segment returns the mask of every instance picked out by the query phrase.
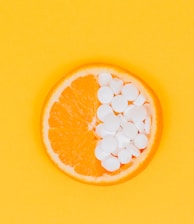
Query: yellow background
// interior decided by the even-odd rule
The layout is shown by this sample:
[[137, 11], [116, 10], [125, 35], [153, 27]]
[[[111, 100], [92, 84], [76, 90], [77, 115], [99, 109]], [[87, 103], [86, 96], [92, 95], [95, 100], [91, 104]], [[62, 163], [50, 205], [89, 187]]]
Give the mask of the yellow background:
[[[194, 224], [194, 88], [194, 0], [188, 0], [96, 0], [32, 0], [0, 0], [0, 151], [0, 223], [5, 224], [63, 224], [106, 223], [162, 224], [166, 223], [175, 224]], [[48, 92], [55, 82], [70, 70], [82, 64], [93, 62], [113, 63], [128, 69], [142, 77], [155, 91], [160, 99], [162, 105], [164, 117], [164, 130], [160, 146], [152, 161], [146, 169], [136, 177], [131, 180], [119, 185], [104, 187], [91, 186], [79, 183], [67, 177], [50, 162], [41, 144], [39, 123], [42, 104]]]

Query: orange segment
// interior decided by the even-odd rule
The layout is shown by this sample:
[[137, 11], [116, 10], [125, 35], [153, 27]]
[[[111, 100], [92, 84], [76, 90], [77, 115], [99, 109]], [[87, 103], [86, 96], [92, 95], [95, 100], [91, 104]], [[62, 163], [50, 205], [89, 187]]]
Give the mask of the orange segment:
[[[162, 123], [161, 122], [161, 111], [159, 101], [151, 89], [141, 80], [135, 76], [119, 68], [111, 66], [97, 65], [87, 66], [78, 69], [67, 76], [58, 84], [57, 84], [48, 97], [44, 106], [42, 120], [42, 138], [48, 154], [55, 164], [68, 175], [80, 181], [93, 184], [111, 184], [118, 183], [135, 175], [144, 168], [147, 163], [151, 158], [157, 147], [160, 139]], [[130, 164], [122, 165], [119, 170], [112, 172], [106, 171], [101, 165], [100, 161], [96, 159], [94, 152], [95, 148], [98, 143], [99, 139], [95, 132], [95, 127], [99, 122], [96, 116], [96, 111], [100, 104], [97, 98], [97, 93], [99, 86], [97, 79], [98, 72], [110, 72], [114, 77], [118, 77], [124, 81], [129, 81], [134, 83], [146, 97], [152, 107], [152, 121], [151, 132], [149, 136], [149, 144], [147, 148], [143, 150], [140, 156], [136, 158], [134, 156]]]
[[[50, 114], [49, 121], [50, 128], [48, 133], [51, 144], [54, 152], [59, 154], [60, 160], [65, 164], [73, 167], [76, 163], [75, 169], [78, 173], [86, 175], [95, 175], [98, 173], [98, 169], [96, 169], [95, 164], [96, 160], [94, 156], [91, 152], [95, 148], [97, 140], [94, 132], [89, 130], [90, 124], [92, 124], [93, 119], [98, 106], [98, 102], [96, 94], [97, 89], [99, 88], [95, 78], [93, 75], [87, 75], [89, 76], [79, 78], [72, 82], [71, 86], [66, 88], [62, 93], [60, 97], [58, 102], [55, 102], [51, 108]], [[94, 170], [90, 168], [93, 166]]]

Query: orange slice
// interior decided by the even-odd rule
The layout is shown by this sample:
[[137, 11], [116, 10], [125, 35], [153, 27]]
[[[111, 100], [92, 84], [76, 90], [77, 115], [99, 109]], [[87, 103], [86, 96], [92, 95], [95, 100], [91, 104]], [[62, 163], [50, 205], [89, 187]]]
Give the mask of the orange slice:
[[[66, 75], [53, 88], [47, 98], [43, 110], [42, 115], [41, 132], [44, 145], [49, 156], [56, 165], [66, 174], [75, 179], [85, 183], [100, 185], [107, 185], [119, 183], [132, 177], [139, 173], [148, 163], [152, 157], [158, 146], [162, 129], [162, 117], [160, 104], [157, 97], [148, 85], [142, 80], [136, 76], [125, 70], [114, 66], [98, 64], [81, 67]], [[120, 79], [125, 83], [133, 83], [145, 97], [150, 106], [151, 120], [151, 127], [148, 135], [148, 144], [146, 148], [140, 151], [140, 156], [133, 156], [130, 162], [126, 164], [122, 164], [118, 170], [111, 172], [105, 169], [95, 155], [95, 149], [101, 139], [96, 133], [96, 128], [100, 121], [97, 116], [97, 110], [100, 105], [97, 95], [99, 88], [98, 75], [102, 73], [108, 73], [115, 77]]]

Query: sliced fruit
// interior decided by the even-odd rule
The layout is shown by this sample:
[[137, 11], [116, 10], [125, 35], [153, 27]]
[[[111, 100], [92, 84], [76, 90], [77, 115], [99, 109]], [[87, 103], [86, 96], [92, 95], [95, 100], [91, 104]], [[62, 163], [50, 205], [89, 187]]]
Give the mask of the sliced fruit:
[[158, 146], [161, 134], [162, 126], [162, 118], [160, 104], [157, 97], [148, 85], [139, 78], [129, 72], [115, 66], [97, 64], [95, 65], [84, 66], [75, 70], [64, 77], [52, 90], [48, 96], [44, 105], [42, 116], [41, 130], [43, 142], [49, 156], [58, 167], [68, 175], [82, 182], [100, 185], [107, 185], [119, 183], [132, 177], [142, 170], [147, 164], [152, 157]]

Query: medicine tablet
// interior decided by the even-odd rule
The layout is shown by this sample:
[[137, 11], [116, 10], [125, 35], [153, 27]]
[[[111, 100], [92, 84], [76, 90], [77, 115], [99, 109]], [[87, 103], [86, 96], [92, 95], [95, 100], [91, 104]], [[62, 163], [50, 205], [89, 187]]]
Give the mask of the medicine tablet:
[[107, 104], [103, 104], [99, 106], [97, 110], [97, 116], [99, 120], [104, 121], [104, 118], [108, 115], [113, 114], [113, 112], [112, 107], [111, 107]]
[[119, 129], [120, 125], [120, 118], [118, 116], [114, 115], [109, 115], [111, 116], [107, 116], [104, 120], [104, 125], [105, 129], [109, 130], [107, 131], [115, 132]]
[[115, 95], [119, 94], [123, 85], [123, 81], [121, 79], [115, 78], [111, 80], [110, 83], [110, 88], [113, 90], [114, 94], [117, 94]]
[[99, 144], [95, 149], [95, 156], [98, 160], [102, 160], [111, 154], [104, 152], [100, 146]]
[[142, 106], [138, 107], [136, 107], [132, 108], [131, 115], [130, 113], [131, 119], [134, 123], [136, 123], [143, 121], [147, 116], [147, 113], [145, 108]]
[[125, 85], [124, 85], [121, 90], [122, 94], [125, 96], [128, 101], [133, 101], [138, 97], [139, 93], [139, 91], [134, 84], [130, 83]]
[[107, 104], [111, 102], [113, 98], [113, 94], [114, 96], [113, 92], [110, 87], [106, 86], [101, 87], [98, 91], [97, 96], [98, 96], [98, 100], [103, 104]]
[[130, 152], [128, 150], [124, 149], [118, 152], [118, 160], [119, 160], [121, 164], [126, 164], [130, 162], [132, 158], [132, 156]]
[[136, 138], [134, 140], [134, 145], [139, 149], [143, 149], [147, 147], [148, 143], [148, 139], [146, 135], [142, 134], [138, 134]]
[[104, 73], [100, 73], [98, 77], [98, 84], [99, 82], [100, 86], [104, 86], [108, 85], [111, 81], [112, 79], [112, 75], [109, 73], [102, 72]]
[[124, 111], [127, 107], [128, 103], [127, 99], [125, 97], [121, 95], [116, 95], [118, 96], [113, 97], [112, 102], [112, 107], [114, 111], [119, 113], [124, 112]]
[[127, 122], [123, 127], [123, 131], [122, 131], [124, 135], [128, 137], [130, 140], [134, 139], [137, 135], [138, 134], [138, 130], [136, 126], [131, 122]]
[[105, 136], [101, 141], [100, 143], [101, 145], [102, 150], [107, 153], [111, 153], [115, 151], [117, 147], [117, 142], [114, 136]]
[[110, 172], [112, 172], [118, 170], [120, 167], [120, 163], [118, 159], [119, 158], [117, 158], [113, 156], [110, 156], [106, 157], [106, 158], [102, 160], [101, 164], [103, 168]]

